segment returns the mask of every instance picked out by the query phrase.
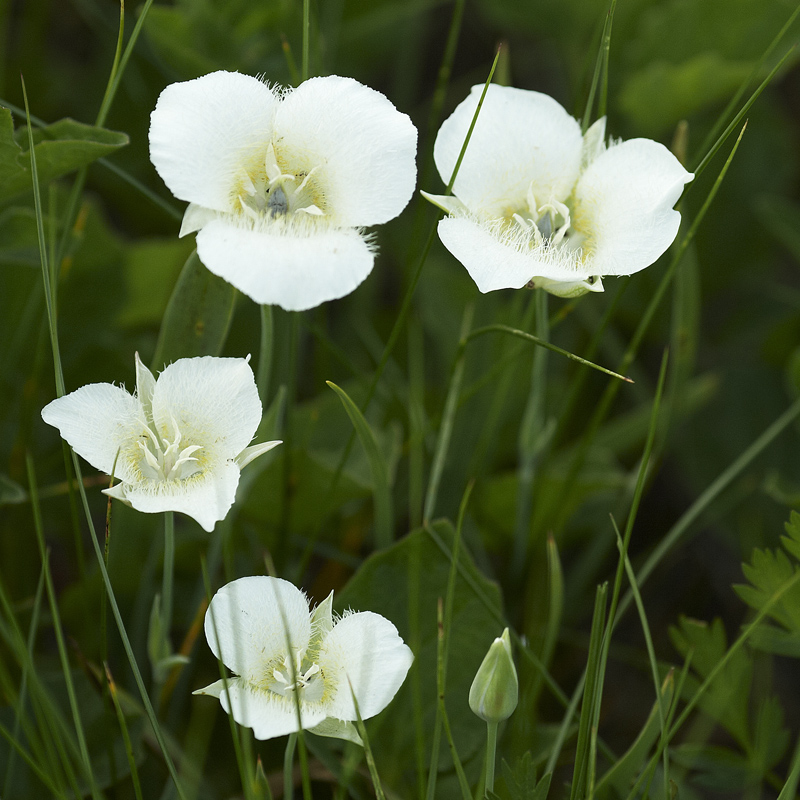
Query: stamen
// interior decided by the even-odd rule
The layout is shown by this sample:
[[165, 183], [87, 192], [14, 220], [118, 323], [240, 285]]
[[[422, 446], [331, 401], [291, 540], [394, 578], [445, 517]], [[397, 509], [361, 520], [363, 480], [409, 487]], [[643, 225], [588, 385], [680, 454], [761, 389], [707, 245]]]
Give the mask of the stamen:
[[267, 210], [270, 216], [274, 217], [278, 215], [285, 215], [288, 211], [289, 206], [287, 197], [281, 185], [279, 186], [269, 195], [267, 202]]

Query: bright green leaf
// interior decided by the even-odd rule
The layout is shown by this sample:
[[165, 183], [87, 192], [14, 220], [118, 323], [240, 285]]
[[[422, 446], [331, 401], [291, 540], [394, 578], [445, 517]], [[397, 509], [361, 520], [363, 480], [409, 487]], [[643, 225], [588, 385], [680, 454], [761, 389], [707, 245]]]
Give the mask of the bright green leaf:
[[[69, 119], [64, 119], [45, 127], [35, 129], [33, 135], [39, 180], [41, 185], [67, 174], [100, 158], [111, 154], [129, 143], [126, 134], [88, 125]], [[0, 107], [0, 198], [10, 197], [31, 189], [30, 160], [28, 153], [28, 136], [26, 126], [15, 130], [10, 110]]]

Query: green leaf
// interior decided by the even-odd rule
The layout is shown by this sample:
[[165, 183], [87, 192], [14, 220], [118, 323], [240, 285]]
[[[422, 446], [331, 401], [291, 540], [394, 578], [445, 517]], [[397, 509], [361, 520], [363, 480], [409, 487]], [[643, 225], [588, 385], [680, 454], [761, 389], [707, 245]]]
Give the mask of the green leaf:
[[[749, 605], [757, 611], [764, 607], [785, 584], [794, 578], [800, 568], [796, 561], [800, 561], [800, 514], [793, 511], [786, 527], [787, 535], [780, 539], [785, 550], [754, 549], [751, 562], [742, 566], [743, 572], [750, 584], [734, 585], [734, 590]], [[796, 637], [800, 635], [800, 583], [787, 591], [769, 610], [768, 616]], [[790, 559], [787, 552], [795, 559]]]
[[549, 791], [552, 774], [549, 773], [543, 776], [541, 780], [537, 782], [536, 768], [530, 751], [526, 751], [522, 756], [518, 758], [513, 768], [503, 759], [501, 767], [502, 775], [496, 786], [496, 793], [492, 793], [499, 800], [546, 800]]
[[[659, 61], [653, 61], [636, 73], [625, 83], [619, 96], [619, 105], [641, 131], [650, 135], [657, 135], [672, 127], [675, 123], [710, 104], [723, 99], [737, 88], [750, 73], [752, 66], [749, 62], [727, 60], [714, 51], [696, 55], [682, 63], [676, 64]], [[655, 104], [652, 98], [659, 98]]]
[[159, 371], [167, 364], [179, 358], [209, 355], [218, 356], [226, 340], [232, 317], [237, 292], [232, 286], [206, 269], [194, 252], [186, 261], [170, 299], [163, 319], [155, 354], [150, 365], [152, 369]]
[[772, 195], [763, 195], [755, 201], [754, 208], [759, 221], [778, 241], [792, 253], [796, 261], [800, 262], [800, 205], [786, 198]]
[[[70, 119], [64, 119], [45, 127], [34, 129], [33, 136], [39, 181], [42, 185], [88, 164], [97, 159], [111, 154], [128, 143], [129, 139], [126, 134], [80, 123]], [[32, 189], [27, 126], [14, 130], [12, 115], [9, 109], [0, 107], [0, 200]]]
[[754, 737], [754, 746], [750, 756], [751, 766], [764, 776], [782, 759], [788, 747], [790, 736], [789, 732], [784, 726], [784, 713], [779, 699], [774, 696], [768, 696], [761, 704], [757, 716]]
[[392, 513], [392, 502], [389, 481], [389, 473], [386, 461], [378, 446], [376, 437], [360, 410], [342, 388], [327, 380], [327, 384], [338, 395], [357, 433], [368, 459], [372, 476], [372, 484], [375, 508], [375, 541], [378, 547], [387, 547], [391, 543], [393, 536]]
[[[700, 708], [724, 727], [747, 749], [750, 738], [748, 727], [748, 706], [752, 676], [752, 662], [744, 650], [740, 649], [731, 658], [715, 681], [708, 687], [699, 701]], [[723, 658], [727, 651], [727, 639], [721, 619], [715, 619], [711, 624], [681, 616], [677, 627], [670, 627], [670, 637], [677, 650], [685, 657], [692, 651], [691, 667], [701, 679], [705, 679]], [[684, 685], [684, 696], [692, 698], [700, 682], [691, 675]]]
[[0, 473], [0, 506], [19, 504], [28, 501], [28, 494], [24, 487], [14, 481], [6, 474]]
[[120, 309], [117, 320], [121, 326], [134, 326], [157, 325], [163, 317], [173, 289], [185, 262], [191, 255], [194, 245], [192, 237], [181, 239], [171, 237], [163, 239], [154, 239], [135, 242], [127, 247], [124, 254], [123, 277], [126, 291], [124, 303]]
[[[417, 735], [424, 741], [424, 751], [429, 754], [436, 711], [437, 600], [446, 596], [452, 548], [455, 532], [451, 522], [439, 521], [426, 528], [418, 529], [390, 547], [368, 558], [336, 599], [337, 608], [368, 609], [381, 614], [391, 621], [414, 653], [415, 659], [408, 677], [389, 708], [368, 723], [379, 772], [388, 785], [394, 785], [406, 776], [407, 753], [413, 752]], [[464, 763], [485, 745], [486, 726], [471, 713], [467, 701], [470, 685], [490, 644], [503, 628], [498, 587], [480, 574], [462, 544], [454, 588], [452, 625], [449, 635], [449, 654], [447, 670], [446, 706], [457, 751]], [[443, 747], [440, 769], [450, 765], [450, 757]], [[409, 784], [399, 796], [408, 796], [416, 787]], [[480, 767], [477, 758], [469, 767]], [[415, 705], [420, 716], [415, 723]]]
[[[22, 207], [11, 207], [0, 213], [0, 263], [29, 266], [40, 268], [40, 262], [36, 216], [33, 209]], [[45, 226], [49, 225], [49, 219], [45, 217]]]
[[756, 785], [760, 780], [760, 774], [750, 766], [743, 756], [724, 747], [693, 744], [684, 744], [671, 749], [671, 756], [674, 762], [682, 767], [695, 771], [691, 778], [692, 784], [718, 792], [731, 792], [739, 794], [744, 787]]

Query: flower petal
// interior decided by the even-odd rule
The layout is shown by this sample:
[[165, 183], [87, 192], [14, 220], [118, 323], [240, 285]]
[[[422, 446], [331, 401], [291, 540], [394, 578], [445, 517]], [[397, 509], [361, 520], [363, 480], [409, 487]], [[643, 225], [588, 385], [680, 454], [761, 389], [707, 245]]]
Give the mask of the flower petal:
[[[489, 217], [503, 216], [524, 206], [530, 187], [539, 205], [554, 199], [562, 202], [567, 198], [578, 175], [582, 149], [582, 138], [579, 124], [553, 99], [541, 93], [493, 84], [489, 87], [452, 190], [474, 213], [483, 212]], [[441, 126], [434, 145], [434, 159], [442, 180], [447, 184], [452, 175], [484, 87], [473, 86], [470, 94]]]
[[[296, 732], [298, 728], [296, 707], [290, 699], [262, 691], [238, 678], [229, 678], [227, 693], [221, 680], [195, 693], [218, 697], [223, 708], [227, 713], [231, 713], [236, 722], [252, 729], [256, 739], [264, 740]], [[323, 722], [325, 718], [324, 711], [317, 707], [302, 706], [301, 711], [303, 728], [313, 728]]]
[[138, 421], [143, 413], [141, 404], [137, 399], [122, 388], [109, 383], [98, 383], [84, 386], [71, 393], [53, 401], [43, 408], [41, 413], [44, 422], [59, 429], [61, 435], [77, 453], [96, 468], [110, 475], [114, 469], [117, 477], [126, 480], [131, 477], [123, 459], [115, 465], [118, 453], [130, 439], [139, 434], [141, 425]]
[[242, 451], [236, 458], [236, 462], [240, 470], [257, 458], [277, 446], [283, 443], [280, 439], [249, 446]]
[[469, 219], [448, 216], [438, 223], [439, 237], [447, 249], [464, 265], [482, 293], [505, 288], [520, 288], [536, 278], [545, 278], [554, 281], [572, 282], [585, 279], [588, 275], [581, 273], [573, 255], [563, 247], [529, 249], [526, 245], [515, 248], [513, 239], [504, 240], [494, 235], [486, 226]]
[[218, 216], [218, 212], [192, 203], [190, 203], [187, 207], [183, 217], [179, 234], [179, 238], [198, 231], [210, 221]]
[[245, 449], [253, 437], [261, 419], [262, 409], [252, 370], [246, 360], [241, 358], [219, 358], [207, 356], [181, 359], [167, 366], [159, 376], [154, 391], [152, 403], [154, 423], [167, 440], [174, 435], [171, 424], [177, 423], [184, 445], [202, 445], [203, 451], [198, 456], [215, 459], [233, 459]]
[[146, 420], [152, 420], [152, 396], [155, 388], [156, 380], [151, 371], [141, 362], [137, 351], [135, 357], [136, 385], [136, 396], [141, 404]]
[[243, 166], [257, 163], [263, 167], [264, 154], [273, 134], [273, 123], [278, 97], [266, 84], [253, 77], [236, 73], [218, 71], [193, 80], [171, 84], [163, 90], [151, 115], [150, 134], [150, 157], [158, 173], [175, 196], [183, 200], [223, 212], [231, 210], [232, 196]]
[[363, 747], [363, 742], [353, 722], [340, 720], [329, 717], [308, 731], [319, 736], [336, 738], [350, 741]]
[[224, 586], [214, 595], [205, 616], [205, 634], [212, 652], [229, 668], [247, 680], [258, 682], [264, 679], [264, 674], [271, 661], [287, 654], [287, 636], [293, 649], [305, 649], [310, 639], [311, 627], [308, 603], [302, 592], [289, 582], [281, 579], [263, 576], [253, 576], [238, 579]]
[[597, 157], [582, 175], [576, 187], [574, 212], [572, 218], [575, 229], [586, 237], [583, 243], [587, 264], [593, 275], [629, 275], [650, 265], [667, 249], [676, 236], [680, 223], [680, 213], [673, 209], [685, 186], [693, 177], [663, 145], [647, 139], [632, 139], [611, 147]]
[[[210, 460], [206, 468], [196, 474], [181, 480], [164, 481], [139, 478], [130, 482], [121, 483], [109, 490], [104, 490], [105, 493], [123, 500], [137, 510], [146, 513], [159, 513], [165, 511], [175, 511], [183, 513], [197, 521], [205, 531], [211, 532], [218, 521], [224, 519], [234, 502], [240, 474], [239, 467], [231, 460]], [[121, 458], [118, 464], [125, 463]]]
[[362, 719], [370, 718], [385, 708], [403, 683], [413, 660], [413, 654], [400, 637], [395, 626], [381, 615], [371, 612], [358, 612], [346, 616], [337, 622], [322, 644], [318, 661], [321, 671], [326, 675], [326, 685], [333, 687], [333, 694], [325, 705], [328, 715], [345, 721], [357, 719], [352, 695], [355, 694]]
[[304, 310], [349, 294], [367, 277], [373, 267], [374, 255], [363, 236], [356, 230], [324, 230], [304, 236], [266, 232], [238, 227], [223, 219], [217, 219], [204, 226], [197, 236], [198, 256], [209, 270], [218, 275], [260, 304], [276, 304], [287, 310]]
[[398, 111], [384, 95], [350, 78], [328, 76], [307, 80], [283, 98], [275, 118], [276, 146], [282, 160], [296, 172], [316, 168], [315, 181], [325, 191], [326, 213], [331, 213], [334, 224], [347, 227], [368, 226], [383, 223], [397, 216], [410, 200], [416, 181], [416, 153], [417, 131], [408, 116]]

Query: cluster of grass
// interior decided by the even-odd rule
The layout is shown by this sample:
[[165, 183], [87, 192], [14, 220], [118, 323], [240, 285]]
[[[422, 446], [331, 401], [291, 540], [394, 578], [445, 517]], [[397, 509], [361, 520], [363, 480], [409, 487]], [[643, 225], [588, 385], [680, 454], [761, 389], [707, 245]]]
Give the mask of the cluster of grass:
[[[468, 798], [484, 791], [486, 727], [467, 706], [470, 683], [491, 641], [509, 626], [520, 679], [520, 706], [498, 732], [496, 798], [795, 798], [800, 774], [797, 660], [800, 655], [800, 549], [798, 425], [800, 414], [800, 200], [796, 8], [781, 0], [628, 0], [612, 7], [572, 0], [558, 2], [383, 0], [314, 3], [188, 0], [121, 8], [96, 0], [0, 2], [0, 699], [0, 798], [140, 798], [307, 797]], [[299, 314], [259, 307], [205, 270], [193, 254], [193, 237], [176, 238], [182, 209], [161, 184], [147, 158], [148, 117], [163, 86], [224, 68], [292, 86], [305, 74], [345, 74], [383, 91], [420, 129], [419, 188], [441, 193], [430, 152], [439, 123], [493, 67], [495, 81], [550, 93], [586, 123], [607, 112], [611, 135], [663, 140], [697, 177], [680, 200], [683, 224], [673, 247], [653, 266], [631, 278], [607, 279], [605, 292], [567, 301], [524, 290], [482, 294], [435, 238], [436, 210], [419, 197], [377, 234], [380, 252], [373, 275], [351, 296]], [[234, 577], [280, 574], [320, 601], [334, 588], [337, 607], [377, 611], [392, 621], [416, 655], [406, 683], [385, 712], [365, 724], [370, 749], [309, 735], [260, 743], [193, 690], [216, 679], [219, 668], [200, 635], [208, 594]], [[133, 352], [154, 370], [185, 355], [252, 355], [265, 413], [256, 439], [285, 441], [243, 472], [236, 505], [210, 535], [185, 516], [164, 520], [105, 500], [106, 477], [86, 468], [40, 419], [50, 399], [90, 382], [133, 382]], [[171, 624], [164, 631], [158, 595], [174, 560]], [[630, 384], [590, 369], [565, 351], [630, 377]]]

